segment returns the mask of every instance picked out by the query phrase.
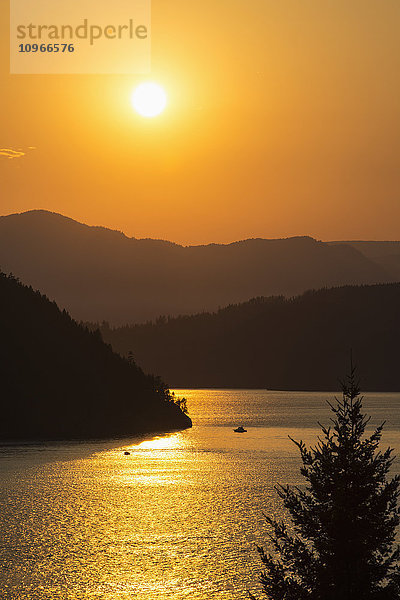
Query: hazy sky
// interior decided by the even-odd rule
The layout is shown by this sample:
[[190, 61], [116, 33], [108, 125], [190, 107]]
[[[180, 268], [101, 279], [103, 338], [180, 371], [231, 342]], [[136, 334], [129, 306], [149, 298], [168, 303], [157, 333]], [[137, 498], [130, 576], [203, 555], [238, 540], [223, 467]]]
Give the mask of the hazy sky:
[[12, 159], [0, 152], [0, 214], [39, 208], [53, 210], [89, 224], [106, 225], [137, 237], [160, 237], [183, 243], [226, 242], [249, 237], [282, 237], [308, 234], [320, 239], [400, 239], [400, 0], [206, 0], [199, 2], [184, 0], [153, 0], [153, 68], [151, 78], [167, 88], [169, 109], [160, 117], [147, 121], [134, 113], [129, 102], [132, 88], [144, 78], [140, 76], [8, 75], [8, 0], [0, 0], [1, 33], [1, 113], [0, 148], [26, 152]]

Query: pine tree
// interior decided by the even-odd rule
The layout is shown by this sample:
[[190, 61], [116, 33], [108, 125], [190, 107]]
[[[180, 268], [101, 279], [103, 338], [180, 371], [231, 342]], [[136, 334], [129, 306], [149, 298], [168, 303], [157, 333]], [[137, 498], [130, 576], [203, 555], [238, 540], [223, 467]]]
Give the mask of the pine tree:
[[320, 424], [322, 434], [315, 448], [308, 449], [303, 441], [293, 441], [299, 449], [302, 463], [301, 472], [307, 483], [303, 489], [280, 485], [276, 489], [291, 518], [291, 525], [266, 517], [271, 528], [269, 552], [258, 548], [265, 570], [259, 579], [269, 600], [391, 600], [400, 598], [399, 548], [394, 546], [396, 528], [399, 523], [399, 510], [397, 506], [400, 482], [399, 476], [387, 478], [393, 459], [391, 448], [381, 453], [378, 449], [384, 424], [378, 427], [370, 437], [363, 435], [369, 419], [362, 412], [362, 398], [353, 366], [350, 375], [342, 386], [342, 399], [335, 399], [337, 404], [329, 404], [333, 413], [332, 426], [327, 428]]

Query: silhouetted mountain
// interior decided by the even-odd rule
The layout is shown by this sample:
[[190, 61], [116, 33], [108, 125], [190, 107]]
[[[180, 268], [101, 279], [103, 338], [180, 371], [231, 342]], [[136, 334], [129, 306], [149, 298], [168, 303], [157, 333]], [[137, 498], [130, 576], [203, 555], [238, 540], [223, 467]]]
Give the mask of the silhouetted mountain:
[[108, 437], [189, 427], [192, 422], [174, 403], [165, 386], [159, 378], [147, 375], [133, 363], [116, 354], [102, 340], [99, 331], [91, 332], [79, 325], [41, 294], [0, 273], [0, 404], [1, 408], [0, 439], [22, 439]]
[[347, 241], [345, 242], [332, 242], [332, 244], [347, 244], [353, 247], [385, 270], [394, 280], [399, 281], [400, 279], [400, 241]]
[[331, 245], [306, 237], [273, 240], [253, 239], [229, 244], [185, 247], [166, 241], [128, 238], [122, 233], [99, 227], [89, 227], [57, 214], [41, 211], [33, 211], [0, 218], [0, 266], [4, 271], [11, 272], [56, 301], [77, 319], [91, 321], [107, 320], [112, 323], [139, 322], [165, 314], [176, 315], [216, 309], [227, 304], [245, 301], [254, 296], [277, 294], [292, 296], [308, 289], [347, 284], [386, 282], [393, 279], [384, 269], [349, 245]]
[[338, 384], [331, 374], [345, 372], [351, 347], [362, 378], [363, 390], [400, 390], [400, 283], [383, 285], [335, 288], [309, 292], [289, 300], [282, 297], [258, 298], [244, 304], [232, 305], [213, 314], [207, 313], [176, 318], [161, 318], [154, 323], [111, 329], [105, 324], [101, 329], [103, 337], [122, 355], [130, 350], [143, 368], [158, 372], [174, 387], [259, 388], [305, 390], [336, 390]]

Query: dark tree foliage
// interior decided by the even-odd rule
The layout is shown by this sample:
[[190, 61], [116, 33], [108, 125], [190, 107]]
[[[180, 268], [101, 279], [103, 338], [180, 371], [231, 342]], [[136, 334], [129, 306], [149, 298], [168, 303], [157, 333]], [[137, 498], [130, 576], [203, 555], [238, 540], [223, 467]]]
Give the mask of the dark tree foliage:
[[175, 388], [256, 388], [304, 390], [337, 390], [337, 383], [334, 373], [341, 373], [346, 366], [344, 357], [349, 348], [353, 349], [363, 367], [363, 387], [368, 390], [395, 391], [400, 389], [399, 351], [400, 323], [400, 283], [386, 285], [354, 286], [309, 291], [302, 295], [291, 299], [280, 297], [256, 298], [248, 302], [224, 308], [215, 313], [206, 313], [175, 318], [161, 318], [153, 323], [113, 328], [103, 324], [100, 328], [105, 341], [112, 344], [114, 350], [124, 355], [132, 348], [138, 362], [145, 370], [157, 373]]
[[269, 551], [258, 548], [265, 569], [260, 580], [266, 595], [271, 600], [394, 600], [400, 597], [399, 547], [394, 547], [395, 531], [399, 523], [399, 510], [397, 506], [400, 482], [399, 475], [389, 480], [387, 476], [394, 457], [390, 448], [382, 453], [378, 451], [383, 425], [379, 426], [370, 437], [363, 436], [369, 419], [362, 413], [362, 398], [353, 368], [343, 387], [343, 397], [330, 407], [333, 413], [332, 427], [321, 426], [322, 434], [316, 447], [308, 449], [302, 441], [294, 442], [299, 449], [302, 462], [301, 473], [307, 483], [304, 489], [281, 486], [276, 488], [293, 522], [288, 527], [283, 521], [279, 522], [267, 516], [267, 522], [272, 528]]
[[131, 356], [126, 360], [114, 352], [110, 346], [104, 343], [98, 330], [91, 331], [75, 322], [66, 311], [60, 311], [56, 304], [32, 289], [22, 285], [13, 277], [0, 273], [0, 439], [27, 439], [108, 437], [188, 427], [192, 424], [160, 378], [145, 374]]

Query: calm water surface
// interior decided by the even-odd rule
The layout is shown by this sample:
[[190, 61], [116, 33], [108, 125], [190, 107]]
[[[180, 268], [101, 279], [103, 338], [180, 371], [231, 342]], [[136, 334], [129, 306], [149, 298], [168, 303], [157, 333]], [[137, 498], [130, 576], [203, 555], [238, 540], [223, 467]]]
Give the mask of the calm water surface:
[[[5, 600], [95, 600], [185, 600], [233, 600], [248, 598], [247, 590], [260, 594], [257, 580], [261, 564], [254, 546], [266, 540], [263, 512], [277, 516], [283, 514], [274, 490], [275, 483], [301, 484], [298, 453], [287, 435], [313, 443], [319, 431], [317, 421], [328, 422], [330, 414], [325, 402], [333, 394], [232, 390], [178, 390], [187, 397], [194, 427], [190, 430], [150, 439], [115, 440], [104, 442], [8, 446], [0, 448], [0, 528], [0, 599]], [[386, 419], [384, 445], [392, 445], [400, 455], [400, 394], [368, 394], [364, 404], [375, 425]], [[234, 434], [233, 427], [246, 425], [248, 434]], [[395, 461], [393, 472], [400, 471], [400, 462]]]

